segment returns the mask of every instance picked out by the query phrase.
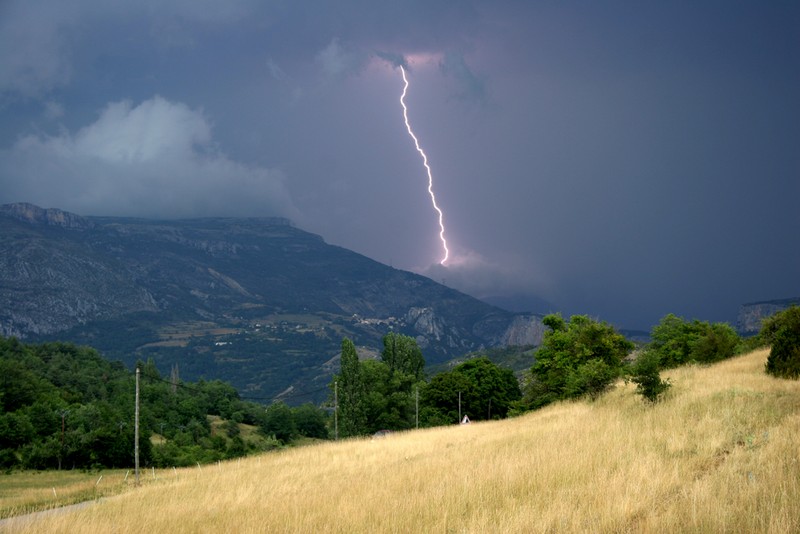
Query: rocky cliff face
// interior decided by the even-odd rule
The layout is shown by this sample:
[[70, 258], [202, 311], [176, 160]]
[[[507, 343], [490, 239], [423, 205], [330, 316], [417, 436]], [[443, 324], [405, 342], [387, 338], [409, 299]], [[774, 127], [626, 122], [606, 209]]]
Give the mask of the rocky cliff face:
[[0, 335], [23, 338], [35, 335], [50, 334], [68, 329], [92, 321], [117, 317], [134, 312], [159, 310], [152, 295], [144, 288], [138, 286], [125, 274], [123, 269], [117, 270], [109, 265], [66, 250], [53, 250], [42, 242], [32, 242], [8, 255], [5, 247], [0, 260], [0, 277], [3, 286], [0, 292]]
[[142, 311], [156, 311], [157, 307], [150, 292], [136, 283], [124, 264], [94, 255], [89, 248], [65, 236], [78, 235], [93, 228], [93, 223], [86, 218], [54, 209], [45, 210], [29, 204], [15, 204], [0, 207], [0, 315], [0, 334], [22, 338], [62, 331], [87, 322]]
[[159, 221], [81, 216], [25, 204], [0, 206], [0, 334], [35, 340], [47, 335], [96, 346], [108, 355], [130, 363], [137, 358], [152, 358], [166, 369], [180, 361], [185, 378], [208, 376], [227, 379], [239, 387], [263, 394], [293, 386], [299, 391], [325, 382], [331, 375], [322, 365], [338, 353], [342, 337], [349, 337], [368, 350], [380, 350], [382, 336], [391, 330], [416, 337], [428, 362], [434, 364], [485, 347], [540, 344], [543, 330], [539, 316], [514, 314], [489, 305], [418, 275], [394, 269], [339, 247], [328, 245], [318, 236], [301, 231], [282, 219], [214, 219]]
[[504, 346], [514, 346], [537, 345], [541, 344], [546, 328], [543, 323], [540, 316], [531, 314], [515, 316], [506, 330], [501, 337], [498, 344]]
[[740, 307], [737, 320], [737, 328], [740, 333], [749, 335], [756, 334], [760, 331], [762, 325], [762, 321], [772, 315], [793, 305], [800, 305], [800, 297], [793, 298], [744, 304]]
[[44, 209], [29, 203], [15, 203], [0, 206], [0, 215], [16, 219], [20, 221], [36, 225], [42, 225], [66, 228], [79, 229], [84, 229], [91, 228], [92, 224], [87, 218], [57, 209]]

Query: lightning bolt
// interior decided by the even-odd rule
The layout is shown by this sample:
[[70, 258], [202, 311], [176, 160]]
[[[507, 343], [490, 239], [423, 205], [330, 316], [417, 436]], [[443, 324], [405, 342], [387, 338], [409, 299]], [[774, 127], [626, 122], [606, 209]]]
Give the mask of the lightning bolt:
[[404, 86], [400, 101], [403, 111], [403, 116], [408, 133], [413, 140], [416, 148], [422, 158], [424, 166], [427, 172], [428, 180], [428, 192], [430, 196], [433, 208], [438, 213], [439, 234], [439, 238], [442, 244], [444, 255], [440, 262], [441, 265], [445, 265], [449, 257], [449, 252], [445, 235], [445, 228], [443, 220], [444, 219], [443, 212], [437, 204], [435, 195], [433, 189], [433, 178], [431, 169], [428, 163], [428, 159], [410, 125], [408, 117], [408, 110], [405, 101], [405, 99], [409, 85], [404, 68], [400, 65], [401, 74], [404, 82]]

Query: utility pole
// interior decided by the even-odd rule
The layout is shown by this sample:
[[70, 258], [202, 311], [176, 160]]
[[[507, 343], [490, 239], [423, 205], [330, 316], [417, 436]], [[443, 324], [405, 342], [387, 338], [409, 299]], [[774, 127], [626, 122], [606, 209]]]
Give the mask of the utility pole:
[[489, 398], [488, 405], [488, 411], [487, 420], [491, 420], [491, 398]]
[[334, 416], [335, 436], [335, 440], [339, 441], [338, 440], [338, 381], [335, 381], [334, 384], [335, 388], [334, 389]]
[[139, 483], [139, 379], [140, 371], [137, 365], [135, 376], [136, 379], [135, 384], [135, 430], [134, 434], [135, 446], [134, 452], [135, 460], [135, 482], [138, 487]]
[[462, 420], [461, 407], [461, 393], [459, 390], [458, 402], [458, 406], [459, 414], [458, 423], [460, 424]]

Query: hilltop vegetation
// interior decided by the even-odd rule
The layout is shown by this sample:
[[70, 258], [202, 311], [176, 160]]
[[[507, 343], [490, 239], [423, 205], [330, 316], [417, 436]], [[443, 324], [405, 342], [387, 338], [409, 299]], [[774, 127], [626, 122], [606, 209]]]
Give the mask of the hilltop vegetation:
[[800, 307], [793, 306], [785, 310], [777, 313], [765, 321], [760, 336], [765, 342], [771, 345], [770, 355], [766, 365], [767, 372], [775, 376], [790, 378], [800, 378]]
[[[17, 340], [0, 338], [0, 467], [34, 469], [128, 467], [133, 465], [135, 377], [121, 363], [105, 360], [93, 349], [66, 343], [23, 344]], [[274, 420], [262, 405], [242, 400], [232, 386], [218, 380], [187, 383], [175, 376], [170, 380], [163, 379], [152, 362], [140, 362], [140, 460], [142, 466], [177, 466], [221, 460], [281, 446], [283, 442], [269, 429]], [[314, 407], [304, 406], [289, 410], [295, 428], [292, 439], [304, 432], [316, 436], [326, 431], [324, 413]]]
[[763, 372], [768, 350], [761, 350], [707, 366], [690, 365], [663, 372], [674, 385], [659, 404], [644, 403], [631, 384], [617, 382], [598, 400], [558, 401], [537, 411], [512, 419], [399, 433], [380, 440], [359, 439], [331, 442], [222, 464], [219, 469], [187, 469], [157, 474], [157, 479], [135, 491], [19, 528], [18, 532], [76, 532], [93, 533], [234, 531], [249, 532], [645, 532], [797, 532], [800, 528], [800, 461], [798, 455], [800, 428], [800, 382], [775, 378]]
[[484, 356], [474, 355], [450, 370], [437, 373], [428, 380], [424, 377], [425, 360], [414, 338], [391, 332], [383, 338], [384, 348], [378, 360], [368, 359], [360, 362], [353, 342], [345, 337], [342, 343], [341, 370], [333, 378], [331, 386], [338, 403], [338, 436], [344, 437], [366, 435], [383, 430], [397, 430], [453, 424], [459, 422], [463, 414], [474, 420], [506, 418], [510, 408], [521, 396], [518, 382], [512, 370], [497, 365]]
[[[190, 383], [181, 381], [175, 366], [169, 380], [161, 376], [153, 361], [136, 363], [141, 372], [140, 460], [142, 466], [169, 467], [212, 462], [284, 446], [301, 437], [320, 439], [367, 435], [384, 430], [399, 430], [453, 424], [467, 416], [474, 421], [503, 418], [558, 401], [586, 396], [597, 399], [620, 377], [630, 375], [643, 395], [654, 402], [669, 386], [659, 378], [659, 369], [693, 361], [708, 362], [731, 357], [740, 339], [725, 325], [714, 325], [667, 316], [653, 331], [653, 340], [632, 368], [624, 361], [634, 346], [609, 325], [575, 315], [567, 321], [553, 314], [543, 319], [548, 328], [542, 346], [527, 357], [533, 361], [524, 383], [524, 396], [514, 372], [478, 353], [447, 370], [425, 378], [425, 356], [414, 338], [393, 332], [384, 336], [380, 358], [359, 360], [352, 340], [343, 339], [340, 372], [332, 377], [329, 408], [335, 416], [311, 404], [291, 408], [280, 401], [266, 406], [242, 399], [235, 388], [219, 380]], [[95, 350], [66, 343], [22, 344], [17, 339], [0, 340], [0, 468], [13, 469], [125, 467], [133, 465], [133, 375], [120, 364], [104, 360]], [[526, 353], [506, 350], [499, 355], [519, 358]], [[779, 328], [773, 338], [782, 339]]]
[[[0, 469], [108, 468], [133, 466], [134, 452], [134, 375], [119, 362], [106, 361], [95, 349], [59, 342], [26, 345], [16, 339], [0, 339]], [[212, 462], [283, 447], [302, 438], [325, 439], [335, 438], [337, 429], [329, 411], [309, 403], [292, 408], [280, 401], [266, 405], [244, 400], [233, 386], [219, 380], [190, 382], [180, 380], [177, 366], [168, 380], [161, 375], [152, 361], [140, 362], [140, 464], [144, 467], [170, 467]], [[341, 381], [340, 411], [341, 437], [370, 434], [387, 429], [394, 431], [459, 422], [461, 410], [475, 420], [502, 418], [520, 395], [517, 380], [511, 370], [499, 367], [484, 357], [472, 358], [426, 382], [423, 372], [425, 361], [413, 337], [391, 333], [385, 337], [381, 360], [358, 361], [352, 341], [344, 340], [342, 371], [333, 379]]]

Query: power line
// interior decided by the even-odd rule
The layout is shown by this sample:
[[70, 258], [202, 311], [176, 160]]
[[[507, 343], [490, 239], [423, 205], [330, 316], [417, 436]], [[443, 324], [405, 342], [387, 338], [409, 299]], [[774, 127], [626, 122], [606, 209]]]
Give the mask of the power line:
[[[277, 395], [269, 397], [263, 396], [255, 396], [243, 395], [234, 389], [240, 400], [257, 401], [273, 401], [287, 398], [292, 399], [306, 397], [326, 390], [330, 387], [326, 385], [317, 389], [308, 391], [294, 392], [284, 395]], [[204, 390], [195, 385], [190, 385], [180, 382], [175, 382], [156, 376], [148, 375], [144, 375], [147, 379], [175, 386], [197, 394], [207, 394]], [[231, 387], [229, 383], [223, 382], [222, 383]]]
[[294, 398], [299, 398], [309, 396], [322, 391], [329, 389], [329, 386], [323, 386], [323, 387], [313, 390], [302, 392], [295, 393], [291, 393], [284, 395], [279, 395], [272, 397], [262, 397], [240, 396], [241, 399], [246, 400], [275, 400], [287, 398], [293, 399]]

